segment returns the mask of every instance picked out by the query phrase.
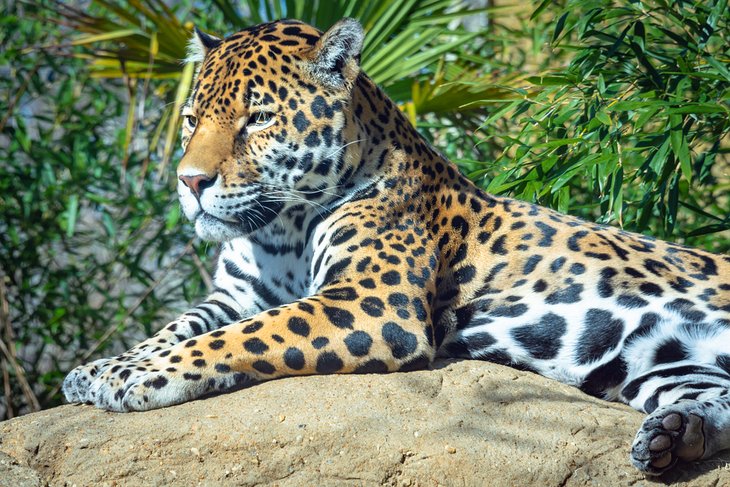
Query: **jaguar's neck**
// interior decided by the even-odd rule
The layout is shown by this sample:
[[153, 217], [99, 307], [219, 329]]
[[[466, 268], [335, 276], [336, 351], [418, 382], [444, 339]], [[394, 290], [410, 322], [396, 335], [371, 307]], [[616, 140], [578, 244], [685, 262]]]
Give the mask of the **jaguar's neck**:
[[362, 141], [356, 152], [360, 160], [357, 170], [368, 180], [381, 179], [385, 180], [395, 178], [399, 180], [414, 179], [426, 185], [436, 179], [451, 163], [422, 137], [403, 113], [377, 85], [362, 73], [358, 78], [353, 89], [352, 103], [350, 107], [350, 124], [358, 131], [349, 139]]
[[[372, 80], [361, 73], [353, 87], [351, 102], [347, 104], [344, 112], [345, 122], [340, 135], [340, 147], [332, 150], [337, 153], [332, 164], [341, 168], [336, 175], [336, 181], [328, 178], [325, 182], [313, 184], [312, 191], [303, 192], [302, 204], [290, 206], [273, 221], [252, 235], [253, 242], [275, 252], [291, 251], [300, 256], [311, 244], [310, 239], [317, 225], [346, 203], [384, 191], [402, 193], [404, 199], [417, 198], [423, 188], [431, 188], [428, 192], [433, 194], [433, 189], [438, 187], [441, 192], [450, 192], [454, 187], [458, 190], [460, 181], [451, 181], [457, 184], [437, 184], [445, 179], [463, 179], [454, 166], [422, 137], [402, 112]], [[398, 201], [399, 197], [391, 193], [391, 200]]]

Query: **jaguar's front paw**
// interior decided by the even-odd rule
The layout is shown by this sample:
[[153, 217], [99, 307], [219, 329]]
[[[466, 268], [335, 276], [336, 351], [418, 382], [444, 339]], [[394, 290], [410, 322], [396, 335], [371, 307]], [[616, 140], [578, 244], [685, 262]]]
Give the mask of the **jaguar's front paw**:
[[144, 411], [179, 404], [199, 397], [210, 391], [211, 384], [201, 378], [190, 379], [190, 374], [181, 375], [157, 371], [159, 372], [149, 372], [136, 377], [125, 390], [121, 400], [121, 411]]
[[229, 390], [248, 383], [248, 377], [244, 374], [235, 372], [207, 374], [203, 371], [184, 371], [148, 360], [119, 364], [109, 369], [94, 380], [89, 391], [89, 400], [102, 409], [119, 412], [144, 411], [179, 404], [199, 397], [211, 392]]
[[93, 382], [109, 368], [119, 361], [115, 358], [105, 358], [74, 368], [66, 377], [62, 385], [62, 391], [67, 402], [72, 403], [89, 402], [89, 391]]
[[[135, 397], [135, 391], [148, 387], [154, 390], [160, 390], [171, 382], [171, 372], [162, 371], [153, 365], [150, 360], [121, 362], [107, 369], [93, 380], [87, 394], [88, 401], [102, 409], [119, 412], [126, 412], [136, 410], [153, 409], [149, 407], [130, 407], [127, 403], [127, 397]], [[145, 392], [143, 399], [145, 403], [149, 401], [149, 396]]]
[[110, 369], [114, 368], [118, 370], [125, 364], [138, 362], [151, 355], [156, 350], [146, 347], [143, 342], [142, 346], [138, 346], [122, 354], [115, 357], [100, 359], [94, 361], [74, 368], [66, 377], [62, 385], [62, 391], [68, 403], [77, 403], [82, 402], [91, 403], [95, 402], [90, 393], [93, 383]]

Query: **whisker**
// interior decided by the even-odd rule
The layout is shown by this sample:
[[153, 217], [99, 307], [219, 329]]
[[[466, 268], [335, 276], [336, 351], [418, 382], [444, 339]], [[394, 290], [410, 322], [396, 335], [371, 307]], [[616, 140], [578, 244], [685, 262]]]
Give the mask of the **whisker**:
[[[289, 195], [294, 196], [301, 198], [303, 197], [310, 201], [311, 201], [308, 197], [309, 195], [318, 194], [323, 194], [329, 196], [333, 198], [342, 198], [344, 195], [337, 193], [324, 190], [302, 191], [293, 190], [287, 189], [278, 189], [270, 193]], [[311, 202], [314, 203], [314, 201]]]
[[[256, 199], [255, 201], [263, 210], [267, 210], [275, 214], [275, 215], [279, 220], [282, 226], [285, 226], [283, 219], [281, 218], [281, 214], [278, 212], [274, 212], [271, 208], [265, 207]], [[263, 220], [263, 214], [262, 216], [262, 222]]]
[[319, 210], [320, 208], [328, 213], [333, 211], [321, 204], [301, 197], [297, 195], [292, 194], [272, 195], [272, 193], [265, 193], [267, 197], [270, 201], [281, 202], [299, 202], [307, 204], [311, 206], [317, 210], [320, 215]]
[[326, 156], [325, 158], [327, 158], [331, 157], [344, 149], [348, 146], [357, 143], [364, 141], [366, 139], [359, 139], [352, 141], [345, 144]]

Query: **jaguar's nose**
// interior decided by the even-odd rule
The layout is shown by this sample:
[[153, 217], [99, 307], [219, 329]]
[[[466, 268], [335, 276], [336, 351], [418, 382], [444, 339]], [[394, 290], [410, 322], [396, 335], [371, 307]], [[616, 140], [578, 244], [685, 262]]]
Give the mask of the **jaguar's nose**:
[[198, 175], [189, 176], [183, 175], [179, 176], [179, 180], [190, 189], [190, 190], [197, 198], [201, 197], [203, 191], [207, 188], [213, 185], [217, 178], [217, 175], [209, 176], [205, 174], [196, 174]]

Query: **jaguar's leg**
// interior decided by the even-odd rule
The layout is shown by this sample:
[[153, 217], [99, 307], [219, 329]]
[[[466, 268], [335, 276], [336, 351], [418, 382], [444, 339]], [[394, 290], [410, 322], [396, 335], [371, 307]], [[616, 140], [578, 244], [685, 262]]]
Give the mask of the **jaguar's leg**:
[[354, 288], [345, 287], [322, 291], [319, 295], [264, 312], [248, 319], [186, 341], [155, 353], [143, 360], [126, 363], [108, 370], [93, 381], [89, 396], [98, 407], [117, 411], [148, 410], [187, 401], [211, 392], [230, 390], [252, 381], [266, 380], [284, 376], [315, 374], [382, 372], [426, 367], [433, 357], [433, 340], [422, 298], [395, 292], [388, 304], [375, 297], [359, 295]]
[[129, 350], [115, 357], [99, 359], [87, 364], [76, 367], [66, 377], [63, 383], [62, 389], [67, 401], [71, 403], [91, 401], [88, 395], [90, 384], [99, 376], [110, 369], [119, 368], [125, 363], [138, 361], [147, 357], [158, 351], [168, 348], [182, 341], [237, 321], [244, 317], [244, 311], [225, 290], [212, 293], [207, 300], [184, 314], [164, 327], [153, 336], [136, 345]]
[[163, 328], [151, 337], [119, 356], [122, 361], [129, 361], [138, 360], [160, 350], [165, 349], [190, 338], [215, 330], [221, 327], [240, 320], [248, 315], [255, 314], [246, 310], [236, 303], [228, 293], [222, 290], [214, 293], [203, 302]]
[[706, 458], [723, 449], [730, 448], [730, 374], [721, 368], [707, 364], [698, 364], [685, 361], [661, 365], [633, 380], [623, 388], [622, 395], [632, 407], [648, 413], [634, 440], [631, 453], [632, 463], [640, 470], [648, 474], [657, 475], [669, 469], [678, 461], [691, 461]]

